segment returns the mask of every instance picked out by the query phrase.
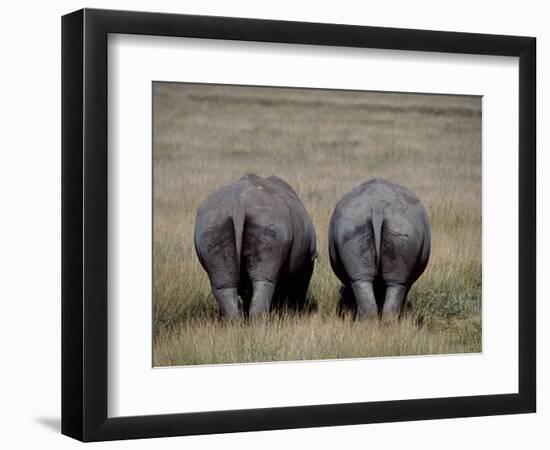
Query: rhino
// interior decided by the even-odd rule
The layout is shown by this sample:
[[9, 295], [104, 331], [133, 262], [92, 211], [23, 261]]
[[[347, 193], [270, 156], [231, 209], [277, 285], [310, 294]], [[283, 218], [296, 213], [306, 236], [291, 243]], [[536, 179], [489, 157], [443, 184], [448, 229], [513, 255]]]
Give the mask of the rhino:
[[247, 174], [242, 178], [223, 187], [209, 196], [200, 207], [196, 216], [194, 239], [195, 247], [200, 263], [208, 275], [212, 291], [218, 305], [221, 317], [230, 319], [243, 315], [247, 317], [257, 317], [267, 313], [275, 308], [302, 309], [306, 306], [306, 295], [317, 255], [316, 236], [313, 224], [302, 202], [291, 186], [277, 176], [262, 177], [254, 174]]
[[336, 205], [330, 220], [329, 231], [329, 251], [331, 267], [342, 284], [338, 309], [340, 313], [351, 311], [358, 319], [377, 318], [389, 319], [400, 317], [406, 308], [411, 306], [407, 303], [407, 295], [411, 287], [424, 271], [428, 263], [431, 247], [431, 229], [427, 213], [419, 198], [409, 189], [380, 178], [374, 178], [361, 184], [342, 197]]

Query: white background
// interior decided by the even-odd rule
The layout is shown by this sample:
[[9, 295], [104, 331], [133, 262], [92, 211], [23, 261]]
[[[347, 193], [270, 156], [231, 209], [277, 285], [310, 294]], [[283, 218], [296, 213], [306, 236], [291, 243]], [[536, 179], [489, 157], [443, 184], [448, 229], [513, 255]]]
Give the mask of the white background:
[[[435, 1], [354, 3], [343, 1], [329, 3], [282, 1], [268, 3], [238, 1], [149, 2], [137, 1], [65, 2], [4, 5], [1, 32], [2, 58], [2, 112], [1, 189], [3, 213], [1, 222], [2, 306], [0, 333], [3, 360], [0, 388], [2, 433], [0, 439], [5, 448], [70, 448], [80, 444], [59, 435], [60, 357], [60, 15], [83, 6], [313, 21], [538, 36], [538, 151], [549, 140], [542, 108], [549, 103], [547, 72], [550, 68], [550, 34], [543, 2], [462, 2], [447, 4]], [[539, 382], [539, 413], [534, 415], [477, 418], [239, 434], [100, 444], [96, 447], [180, 447], [184, 445], [194, 448], [274, 448], [313, 445], [317, 448], [332, 448], [346, 444], [431, 449], [445, 447], [451, 449], [494, 447], [503, 448], [548, 448], [550, 439], [547, 432], [550, 415], [550, 390]], [[549, 327], [541, 327], [549, 318], [549, 308], [543, 297], [548, 291], [548, 282], [540, 281], [539, 288], [539, 380], [548, 379], [550, 358], [547, 348], [550, 337]], [[539, 229], [550, 226], [548, 214], [542, 200], [548, 197], [550, 184], [543, 180], [542, 172], [550, 169], [549, 156], [539, 152]], [[550, 250], [547, 237], [539, 234], [539, 278], [547, 271], [547, 258], [541, 255]]]
[[[109, 417], [299, 405], [324, 404], [507, 393], [517, 392], [517, 282], [518, 62], [516, 58], [355, 49], [333, 49], [316, 46], [208, 41], [191, 39], [120, 35], [110, 37], [109, 48], [109, 295]], [[151, 80], [295, 86], [483, 95], [483, 354], [401, 358], [378, 358], [326, 361], [151, 369], [152, 203], [145, 201], [151, 193]], [[352, 383], [340, 383], [350, 378], [364, 381], [359, 389]], [[504, 271], [508, 274], [506, 283], [501, 283]], [[406, 373], [407, 383], [400, 382]]]

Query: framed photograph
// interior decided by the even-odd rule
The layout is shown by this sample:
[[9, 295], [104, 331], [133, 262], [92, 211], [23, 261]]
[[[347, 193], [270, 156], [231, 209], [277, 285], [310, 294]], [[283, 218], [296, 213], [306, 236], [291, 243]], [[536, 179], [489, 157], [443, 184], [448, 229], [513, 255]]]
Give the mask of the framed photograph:
[[62, 433], [83, 441], [93, 441], [536, 412], [536, 104], [536, 38], [342, 25], [83, 9], [62, 18]]

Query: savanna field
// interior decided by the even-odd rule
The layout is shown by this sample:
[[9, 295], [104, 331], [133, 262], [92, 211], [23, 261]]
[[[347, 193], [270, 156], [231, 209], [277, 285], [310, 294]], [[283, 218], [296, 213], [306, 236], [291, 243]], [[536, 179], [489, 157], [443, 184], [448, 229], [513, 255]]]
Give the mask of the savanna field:
[[[155, 366], [252, 362], [480, 352], [481, 348], [481, 101], [478, 97], [399, 94], [342, 91], [285, 89], [165, 83], [153, 83], [154, 238], [153, 275], [153, 360]], [[308, 314], [279, 316], [255, 323], [221, 323], [207, 277], [196, 257], [193, 241], [194, 220], [198, 208], [208, 194], [250, 172], [263, 176], [276, 175], [288, 182], [300, 196], [316, 228], [319, 253], [308, 293], [312, 311]], [[372, 177], [382, 177], [410, 188], [418, 195], [428, 212], [432, 228], [432, 250], [429, 265], [408, 295], [413, 309], [398, 323], [358, 322], [336, 316], [339, 282], [330, 267], [327, 239], [329, 219], [336, 202], [350, 189]]]

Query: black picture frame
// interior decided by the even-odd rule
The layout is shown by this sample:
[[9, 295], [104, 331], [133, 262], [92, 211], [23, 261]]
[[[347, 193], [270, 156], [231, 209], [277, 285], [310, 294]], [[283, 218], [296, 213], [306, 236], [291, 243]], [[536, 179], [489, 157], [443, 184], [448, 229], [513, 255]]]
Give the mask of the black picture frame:
[[[62, 17], [62, 433], [83, 441], [91, 441], [356, 424], [535, 412], [536, 406], [536, 80], [536, 38], [526, 37], [448, 32], [234, 18], [83, 9]], [[107, 235], [107, 37], [109, 33], [184, 37], [384, 49], [509, 56], [519, 57], [519, 293], [519, 384], [517, 393], [473, 396], [288, 407], [107, 418]]]

